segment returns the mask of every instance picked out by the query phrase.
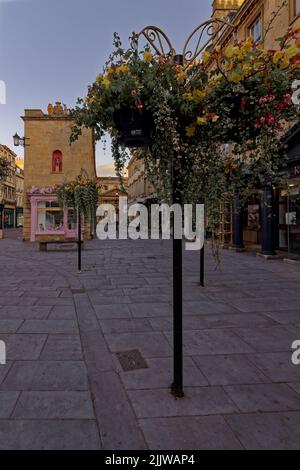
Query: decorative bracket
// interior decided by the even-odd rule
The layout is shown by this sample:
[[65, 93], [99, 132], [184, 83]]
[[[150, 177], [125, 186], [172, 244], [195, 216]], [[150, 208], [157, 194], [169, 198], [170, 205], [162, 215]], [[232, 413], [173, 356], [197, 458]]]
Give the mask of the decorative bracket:
[[[236, 26], [226, 20], [219, 18], [215, 18], [206, 21], [195, 28], [188, 38], [183, 49], [183, 61], [185, 66], [192, 64], [201, 54], [219, 35], [222, 32], [228, 27], [232, 29], [234, 34], [234, 41], [236, 41]], [[147, 26], [140, 31], [136, 36], [137, 43], [141, 36], [144, 36], [147, 42], [154, 50], [158, 56], [166, 60], [170, 59], [175, 60], [176, 52], [168, 36], [159, 28], [155, 26]], [[196, 43], [194, 47], [194, 52], [189, 48], [193, 41], [193, 39], [196, 39]]]

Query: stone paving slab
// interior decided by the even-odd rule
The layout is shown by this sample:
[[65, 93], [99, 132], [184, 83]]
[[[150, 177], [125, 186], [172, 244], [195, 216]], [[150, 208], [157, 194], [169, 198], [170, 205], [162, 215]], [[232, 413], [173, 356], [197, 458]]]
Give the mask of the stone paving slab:
[[52, 361], [79, 361], [83, 359], [81, 343], [79, 336], [75, 335], [58, 334], [56, 335], [49, 335], [46, 342], [40, 357], [41, 360]]
[[258, 368], [263, 372], [265, 376], [269, 377], [273, 382], [287, 382], [300, 380], [300, 371], [299, 367], [292, 364], [290, 352], [282, 353], [272, 353], [258, 354], [249, 356], [249, 360]]
[[9, 334], [16, 333], [20, 326], [22, 325], [23, 321], [22, 319], [10, 319], [4, 320], [6, 319], [0, 319], [0, 334]]
[[[27, 333], [62, 334], [74, 334], [78, 333], [78, 328], [76, 320], [56, 319], [58, 320], [51, 319], [46, 320], [25, 320], [18, 332], [19, 333]], [[1, 330], [1, 320], [0, 322], [0, 332]]]
[[171, 303], [148, 302], [145, 303], [137, 302], [130, 305], [129, 307], [133, 317], [138, 318], [149, 318], [159, 316], [172, 316], [172, 308], [170, 304]]
[[19, 392], [14, 392], [8, 391], [10, 392], [4, 391], [0, 391], [0, 419], [6, 419], [10, 417], [13, 411], [19, 396]]
[[210, 385], [219, 385], [240, 384], [265, 383], [270, 381], [258, 368], [253, 365], [246, 355], [230, 355], [228, 356], [194, 356], [193, 359], [196, 364], [206, 377]]
[[[89, 392], [71, 391], [55, 391], [51, 392], [47, 391], [39, 391], [31, 392], [22, 392], [19, 398], [16, 406], [12, 414], [12, 418], [17, 419], [94, 419], [94, 413], [91, 398]], [[2, 393], [12, 393], [10, 392], [0, 392], [0, 397], [2, 397]]]
[[39, 358], [41, 352], [48, 336], [39, 334], [10, 334], [12, 335], [1, 334], [1, 339], [6, 343], [6, 348], [7, 360], [13, 361], [18, 360], [34, 360]]
[[0, 420], [0, 450], [97, 450], [101, 448], [96, 421], [92, 420], [60, 420]]
[[7, 375], [0, 387], [0, 390], [14, 390], [18, 391], [42, 390], [48, 391], [55, 390], [67, 391], [78, 390], [88, 390], [88, 384], [86, 368], [83, 362], [59, 361], [16, 361], [13, 365]]
[[227, 394], [237, 406], [241, 412], [263, 412], [296, 411], [300, 411], [300, 396], [285, 384], [253, 384], [251, 385], [235, 385], [223, 387]]
[[141, 419], [140, 421], [143, 432], [150, 448], [154, 450], [215, 450], [239, 450], [243, 448], [222, 416], [206, 416], [204, 417], [161, 418], [149, 419]]
[[226, 422], [229, 424], [231, 429], [245, 448], [249, 450], [299, 450], [300, 434], [300, 412], [291, 412], [289, 413], [275, 413], [243, 414], [238, 414], [225, 417]]
[[278, 352], [291, 351], [291, 346], [294, 341], [299, 333], [295, 332], [295, 330], [290, 330], [283, 326], [271, 326], [268, 328], [256, 328], [254, 335], [252, 329], [247, 328], [235, 329], [235, 333], [257, 352], [262, 352], [266, 353], [271, 352]]
[[55, 320], [76, 320], [76, 314], [75, 307], [73, 306], [54, 306], [51, 310], [48, 316], [48, 319]]
[[100, 305], [102, 306], [97, 305], [93, 306], [95, 312], [98, 319], [105, 319], [109, 320], [113, 319], [130, 318], [132, 317], [129, 305], [123, 304], [117, 304], [113, 305]]
[[[237, 336], [233, 331], [226, 329], [210, 329], [208, 330], [184, 331], [183, 340], [184, 354], [188, 356], [214, 354], [219, 355], [248, 353], [255, 352], [255, 350]], [[168, 331], [166, 335], [171, 345], [172, 343], [172, 334]]]
[[99, 320], [100, 325], [102, 330], [105, 334], [125, 333], [138, 332], [136, 333], [142, 332], [146, 332], [153, 331], [151, 324], [148, 319], [109, 319], [107, 320]]
[[185, 398], [176, 400], [171, 396], [170, 391], [166, 389], [140, 390], [130, 390], [128, 393], [138, 418], [147, 418], [185, 416], [194, 416], [209, 415], [228, 414], [238, 412], [238, 408], [227, 395], [221, 387], [202, 387], [198, 388], [185, 388]]
[[300, 395], [300, 378], [298, 375], [299, 382], [293, 383], [289, 383], [289, 386]]
[[49, 314], [51, 310], [51, 306], [40, 307], [32, 306], [33, 307], [23, 305], [19, 306], [20, 305], [13, 305], [11, 306], [6, 306], [0, 307], [0, 318], [3, 319], [46, 319]]
[[91, 387], [96, 415], [99, 423], [101, 423], [100, 432], [103, 449], [108, 450], [113, 450], [124, 449], [128, 450], [137, 449], [141, 450], [147, 448], [144, 438], [133, 411], [121, 384], [119, 376], [114, 372], [105, 372], [98, 374], [94, 374], [91, 380]]

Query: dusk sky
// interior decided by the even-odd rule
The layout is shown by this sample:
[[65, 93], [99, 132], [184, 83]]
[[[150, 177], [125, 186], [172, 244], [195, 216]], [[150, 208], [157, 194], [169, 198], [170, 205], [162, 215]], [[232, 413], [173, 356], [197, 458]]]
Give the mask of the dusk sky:
[[[62, 101], [69, 107], [73, 107], [78, 96], [85, 96], [87, 87], [101, 70], [104, 63], [112, 49], [112, 40], [114, 31], [119, 32], [125, 44], [132, 31], [141, 30], [144, 26], [153, 24], [159, 26], [167, 33], [176, 49], [181, 52], [185, 40], [193, 29], [200, 23], [211, 16], [211, 0], [120, 0], [109, 1], [97, 0], [0, 0], [0, 79], [6, 83], [7, 93], [7, 105], [0, 104], [0, 143], [7, 145], [22, 155], [22, 150], [13, 147], [12, 136], [16, 131], [23, 137], [23, 122], [20, 118], [25, 108], [40, 108], [46, 113], [48, 102]], [[97, 147], [97, 166], [112, 164], [109, 148], [104, 155], [101, 142]], [[107, 166], [99, 169], [107, 172], [111, 168]]]

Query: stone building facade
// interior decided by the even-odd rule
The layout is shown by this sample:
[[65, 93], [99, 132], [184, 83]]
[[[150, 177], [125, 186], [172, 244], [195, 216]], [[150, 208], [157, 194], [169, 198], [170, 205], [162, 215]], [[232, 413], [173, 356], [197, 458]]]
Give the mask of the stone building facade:
[[[55, 185], [67, 181], [73, 180], [84, 171], [89, 178], [96, 178], [95, 159], [95, 149], [93, 133], [92, 129], [84, 129], [79, 140], [71, 145], [69, 140], [73, 121], [66, 109], [61, 107], [54, 110], [48, 106], [48, 114], [39, 109], [26, 109], [23, 117], [26, 142], [24, 162], [24, 188], [25, 192], [24, 207], [23, 239], [31, 241], [75, 239], [77, 230], [77, 215], [74, 208], [63, 209], [59, 206], [55, 192]], [[90, 238], [90, 230], [87, 223], [84, 227], [84, 234], [85, 238]]]
[[155, 199], [155, 190], [153, 186], [149, 181], [145, 172], [145, 167], [142, 156], [140, 151], [134, 151], [132, 157], [128, 164], [127, 171], [128, 169], [128, 197], [129, 203], [141, 202], [144, 203]]
[[128, 178], [126, 177], [123, 178], [123, 189], [121, 186], [120, 179], [117, 177], [99, 177], [98, 179], [100, 187], [100, 191], [99, 204], [106, 204], [113, 205], [115, 209], [116, 213], [117, 221], [119, 216], [119, 197], [128, 197], [127, 188]]
[[16, 227], [18, 228], [23, 226], [23, 214], [24, 194], [24, 171], [22, 167], [18, 165], [18, 160], [16, 160]]
[[14, 228], [16, 220], [16, 160], [17, 156], [10, 148], [5, 145], [0, 145], [0, 155], [9, 161], [9, 165], [7, 175], [4, 182], [0, 183], [0, 199], [2, 218], [0, 213], [0, 215], [3, 228]]

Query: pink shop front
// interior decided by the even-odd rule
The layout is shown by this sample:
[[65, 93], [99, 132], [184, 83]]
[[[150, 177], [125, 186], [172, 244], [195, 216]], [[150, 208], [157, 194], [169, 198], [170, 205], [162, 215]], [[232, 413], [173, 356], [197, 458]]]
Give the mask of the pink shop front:
[[[41, 188], [43, 189], [33, 188], [27, 192], [30, 201], [31, 223], [30, 241], [51, 240], [76, 240], [77, 236], [77, 211], [73, 208], [61, 208], [58, 202], [57, 197], [51, 188]], [[84, 236], [84, 225], [82, 231]]]

